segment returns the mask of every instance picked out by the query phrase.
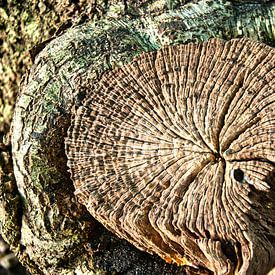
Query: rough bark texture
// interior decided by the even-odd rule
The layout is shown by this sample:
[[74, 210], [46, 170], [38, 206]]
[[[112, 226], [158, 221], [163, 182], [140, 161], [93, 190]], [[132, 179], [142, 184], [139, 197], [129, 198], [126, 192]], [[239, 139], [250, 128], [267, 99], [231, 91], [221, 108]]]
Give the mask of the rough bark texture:
[[[105, 70], [128, 62], [139, 53], [158, 49], [167, 44], [205, 41], [212, 37], [229, 38], [245, 35], [272, 45], [274, 41], [274, 6], [270, 4], [248, 4], [237, 6], [232, 5], [228, 2], [217, 1], [201, 2], [179, 9], [179, 4], [172, 2], [167, 3], [163, 1], [118, 2], [110, 6], [105, 0], [101, 7], [108, 8], [104, 19], [75, 27], [51, 42], [38, 55], [31, 71], [23, 86], [14, 117], [13, 142], [14, 164], [17, 187], [12, 179], [10, 189], [4, 189], [1, 179], [1, 231], [6, 240], [10, 243], [21, 259], [33, 273], [59, 273], [108, 271], [129, 273], [152, 274], [184, 272], [160, 262], [158, 258], [145, 256], [112, 237], [102, 229], [98, 230], [98, 225], [91, 217], [85, 208], [79, 204], [73, 194], [74, 189], [67, 170], [64, 149], [64, 136], [69, 125], [73, 108], [80, 105], [85, 94], [80, 88], [84, 81], [96, 81]], [[34, 55], [46, 45], [44, 44], [34, 50]], [[101, 237], [105, 246], [98, 246]], [[168, 8], [173, 8], [173, 12], [164, 12]], [[186, 268], [186, 272], [192, 272], [190, 268]], [[127, 260], [121, 260], [127, 254]], [[113, 20], [113, 16], [119, 19]], [[199, 270], [193, 271], [198, 274]], [[114, 253], [119, 249], [119, 253]]]
[[[74, 23], [88, 20], [96, 20], [109, 13], [115, 16], [120, 16], [142, 6], [150, 6], [151, 1], [140, 0], [136, 1], [102, 0], [81, 1], [59, 0], [32, 0], [24, 1], [10, 0], [8, 1], [4, 0], [0, 2], [0, 95], [0, 142], [2, 134], [7, 132], [10, 126], [15, 101], [19, 86], [24, 74], [28, 71], [32, 63], [32, 59], [29, 52], [33, 53], [41, 48], [41, 45], [37, 48], [38, 44], [45, 45], [44, 41], [51, 39], [53, 35], [69, 27]], [[165, 1], [158, 1], [161, 3], [153, 8], [162, 10], [164, 5], [166, 5]]]

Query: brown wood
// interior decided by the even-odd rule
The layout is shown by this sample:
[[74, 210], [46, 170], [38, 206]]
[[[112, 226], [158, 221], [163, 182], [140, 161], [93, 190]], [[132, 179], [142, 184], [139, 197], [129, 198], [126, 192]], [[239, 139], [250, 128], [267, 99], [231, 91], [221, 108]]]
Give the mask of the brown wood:
[[274, 49], [249, 39], [236, 39], [226, 42], [216, 38], [202, 44], [191, 44], [165, 47], [155, 52], [141, 54], [129, 64], [105, 73], [99, 82], [85, 87], [86, 95], [83, 106], [79, 107], [68, 131], [66, 142], [66, 152], [73, 181], [76, 189], [75, 194], [95, 218], [120, 237], [124, 238], [139, 248], [159, 255], [167, 261], [207, 268], [218, 274], [264, 274], [274, 265], [275, 251], [270, 235], [274, 236], [274, 169], [275, 155], [274, 150], [275, 138]]

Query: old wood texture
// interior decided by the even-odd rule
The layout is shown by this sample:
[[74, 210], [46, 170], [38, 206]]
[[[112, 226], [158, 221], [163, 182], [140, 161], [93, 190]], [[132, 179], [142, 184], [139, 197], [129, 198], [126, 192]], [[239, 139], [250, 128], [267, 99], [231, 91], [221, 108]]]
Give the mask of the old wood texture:
[[[98, 83], [88, 87], [83, 106], [79, 107], [70, 127], [66, 141], [66, 151], [71, 174], [76, 189], [75, 194], [93, 216], [119, 236], [128, 240], [141, 249], [158, 254], [164, 259], [183, 265], [190, 264], [207, 268], [218, 274], [266, 274], [275, 262], [274, 238], [268, 238], [275, 235], [274, 181], [275, 143], [275, 50], [265, 45], [244, 39], [225, 42], [215, 39], [200, 45], [191, 44], [167, 47], [155, 52], [140, 55], [129, 64], [105, 74]], [[261, 205], [263, 199], [266, 205]]]
[[[5, 188], [1, 182], [0, 210], [1, 218], [1, 233], [32, 273], [59, 274], [86, 274], [90, 272], [126, 272], [130, 265], [133, 273], [139, 270], [141, 274], [158, 274], [170, 268], [156, 257], [130, 258], [135, 248], [122, 249], [111, 257], [111, 262], [120, 262], [116, 265], [95, 264], [99, 250], [102, 255], [100, 262], [106, 262], [109, 252], [115, 250], [109, 245], [94, 245], [95, 240], [99, 240], [103, 235], [113, 239], [99, 227], [84, 205], [80, 204], [74, 194], [75, 190], [68, 171], [64, 145], [65, 138], [75, 112], [82, 104], [87, 92], [86, 87], [99, 81], [103, 73], [132, 61], [134, 57], [145, 52], [153, 52], [170, 45], [206, 41], [214, 37], [225, 39], [243, 36], [274, 45], [274, 4], [243, 4], [235, 6], [231, 2], [219, 1], [200, 1], [196, 4], [180, 5], [160, 5], [158, 1], [149, 1], [147, 6], [128, 10], [119, 14], [111, 10], [100, 20], [72, 27], [62, 34], [56, 35], [36, 56], [33, 66], [21, 87], [13, 117], [12, 146], [14, 172], [15, 180], [11, 180], [12, 188]], [[245, 195], [249, 190], [255, 210], [251, 211], [251, 220], [258, 218], [252, 213], [263, 213], [261, 200], [267, 201], [267, 213], [263, 215], [264, 221], [269, 212], [275, 209], [269, 198], [273, 193], [271, 187], [267, 190], [267, 185], [238, 184], [236, 182], [231, 184]], [[204, 261], [200, 260], [194, 262], [190, 252], [185, 253], [188, 263], [193, 265], [192, 272], [196, 274], [209, 273], [203, 266], [215, 270], [220, 262], [216, 261], [210, 265], [211, 254], [219, 245], [218, 241], [208, 245], [204, 240], [195, 244], [202, 250], [207, 251]], [[243, 271], [246, 267], [238, 259], [249, 259], [252, 247], [245, 255], [239, 255], [240, 248], [235, 252], [230, 243], [222, 250], [229, 258], [232, 253], [237, 256], [228, 263], [228, 272], [237, 262]], [[237, 178], [241, 178], [241, 171], [262, 174], [254, 172], [254, 168], [242, 167], [240, 162], [240, 167], [231, 166]], [[212, 142], [215, 138], [215, 132], [210, 131], [205, 134]], [[233, 140], [233, 136], [223, 140], [225, 149]], [[173, 270], [173, 274], [189, 272], [190, 268]], [[272, 230], [265, 243], [273, 241], [274, 232]], [[268, 221], [262, 230], [268, 227], [273, 221]], [[247, 268], [258, 268], [256, 264], [247, 266]], [[255, 238], [256, 245], [263, 240]], [[213, 236], [211, 229], [206, 237]], [[164, 245], [163, 255], [168, 252]], [[223, 169], [221, 161], [218, 171]], [[227, 151], [229, 160], [232, 152]], [[232, 225], [234, 218], [227, 221]], [[171, 259], [175, 259], [173, 255], [168, 253]], [[201, 265], [201, 269], [197, 269], [195, 265]], [[196, 131], [192, 134], [198, 139]], [[240, 202], [236, 199], [236, 208]], [[236, 231], [236, 238], [241, 235]], [[171, 246], [170, 252], [176, 250]], [[262, 105], [254, 107], [261, 109]], [[263, 160], [256, 160], [262, 164]], [[265, 251], [272, 251], [267, 247]], [[232, 215], [236, 212], [231, 209]], [[264, 53], [266, 48], [262, 45]]]

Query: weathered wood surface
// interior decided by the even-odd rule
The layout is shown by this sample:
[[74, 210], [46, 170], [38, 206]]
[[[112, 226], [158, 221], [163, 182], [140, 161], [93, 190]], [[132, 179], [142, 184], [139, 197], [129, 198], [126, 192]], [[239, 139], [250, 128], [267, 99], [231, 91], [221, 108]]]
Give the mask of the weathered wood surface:
[[[183, 265], [188, 264], [207, 268], [217, 274], [266, 274], [275, 264], [275, 250], [273, 239], [268, 237], [275, 234], [274, 206], [275, 118], [275, 50], [265, 45], [244, 39], [231, 40], [226, 43], [216, 39], [198, 45], [194, 44], [170, 46], [154, 52], [140, 55], [128, 64], [105, 74], [99, 82], [82, 88], [86, 93], [83, 105], [78, 108], [66, 139], [66, 152], [73, 181], [76, 189], [75, 194], [93, 216], [119, 236], [128, 240], [143, 250], [159, 254], [163, 259]], [[261, 199], [266, 202], [265, 208], [260, 205]]]
[[[128, 62], [139, 53], [156, 50], [167, 44], [205, 41], [212, 37], [217, 37], [226, 39], [245, 35], [272, 45], [274, 41], [274, 6], [270, 4], [264, 5], [260, 4], [233, 6], [228, 2], [218, 1], [202, 2], [179, 9], [172, 5], [173, 11], [165, 11], [165, 7], [152, 2], [146, 8], [147, 16], [143, 15], [144, 9], [128, 10], [126, 18], [113, 20], [111, 11], [103, 20], [74, 27], [56, 38], [36, 57], [34, 65], [22, 88], [15, 112], [13, 126], [13, 150], [15, 175], [17, 186], [12, 187], [13, 192], [3, 189], [1, 200], [1, 232], [17, 252], [22, 261], [34, 272], [53, 273], [59, 272], [65, 274], [75, 271], [83, 272], [96, 271], [94, 248], [89, 248], [92, 239], [103, 235], [93, 227], [96, 223], [84, 207], [77, 202], [73, 193], [74, 189], [67, 170], [64, 148], [64, 138], [71, 119], [72, 111], [81, 104], [84, 94], [80, 88], [85, 82], [93, 82], [106, 70]], [[143, 267], [156, 265], [159, 261], [151, 258], [149, 262], [143, 263]]]

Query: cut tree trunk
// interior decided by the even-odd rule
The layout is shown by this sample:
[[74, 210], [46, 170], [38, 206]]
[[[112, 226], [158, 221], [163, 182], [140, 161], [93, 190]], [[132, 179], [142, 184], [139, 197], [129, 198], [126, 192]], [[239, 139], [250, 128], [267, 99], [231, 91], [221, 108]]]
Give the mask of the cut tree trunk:
[[[1, 178], [1, 194], [0, 198], [1, 214], [1, 233], [26, 267], [34, 274], [68, 274], [107, 273], [114, 272], [128, 274], [211, 274], [211, 269], [191, 263], [187, 266], [179, 267], [167, 264], [156, 256], [141, 252], [125, 241], [117, 238], [96, 221], [82, 204], [78, 202], [74, 193], [75, 189], [69, 173], [64, 147], [65, 138], [75, 112], [82, 104], [87, 92], [83, 87], [89, 86], [99, 80], [104, 72], [130, 62], [136, 56], [144, 52], [155, 51], [167, 45], [207, 41], [214, 37], [228, 40], [232, 38], [245, 36], [272, 46], [275, 40], [274, 27], [274, 4], [249, 4], [238, 1], [231, 2], [219, 1], [200, 1], [186, 5], [178, 1], [132, 1], [117, 2], [110, 6], [107, 0], [102, 6], [98, 5], [96, 11], [103, 7], [102, 17], [73, 27], [55, 35], [52, 40], [42, 44], [33, 51], [34, 63], [22, 86], [13, 118], [12, 140], [13, 164], [7, 159]], [[262, 213], [267, 226], [272, 231], [265, 237], [269, 246], [274, 247], [274, 150], [273, 157], [269, 162], [271, 169], [267, 182], [271, 186], [268, 192], [255, 190], [251, 194], [258, 212]], [[235, 270], [239, 270], [242, 263], [236, 262]], [[261, 199], [266, 202], [266, 209], [260, 205]], [[270, 269], [273, 264], [270, 260], [266, 268]], [[231, 247], [229, 243], [226, 249], [230, 255]], [[202, 240], [200, 247], [207, 246]], [[249, 186], [243, 188], [248, 192]], [[272, 247], [267, 250], [273, 253]]]

